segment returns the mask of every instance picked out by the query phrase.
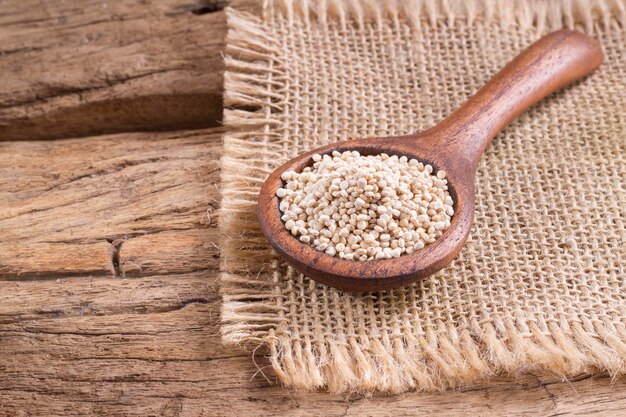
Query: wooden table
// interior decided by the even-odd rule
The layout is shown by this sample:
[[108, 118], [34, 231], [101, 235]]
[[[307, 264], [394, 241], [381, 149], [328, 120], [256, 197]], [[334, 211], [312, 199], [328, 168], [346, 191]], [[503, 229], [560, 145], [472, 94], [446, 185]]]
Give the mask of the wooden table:
[[7, 0], [0, 2], [0, 278], [0, 415], [8, 415], [275, 415], [425, 415], [437, 412], [452, 415], [624, 415], [626, 408], [626, 381], [587, 375], [568, 381], [525, 374], [516, 382], [499, 378], [485, 386], [438, 394], [409, 393], [400, 396], [367, 398], [292, 391], [278, 386], [265, 358], [222, 345], [219, 334], [220, 299], [218, 289], [219, 249], [218, 245], [220, 128], [222, 67], [220, 54], [226, 28], [222, 1], [192, 4], [190, 0], [132, 1], [79, 1]]

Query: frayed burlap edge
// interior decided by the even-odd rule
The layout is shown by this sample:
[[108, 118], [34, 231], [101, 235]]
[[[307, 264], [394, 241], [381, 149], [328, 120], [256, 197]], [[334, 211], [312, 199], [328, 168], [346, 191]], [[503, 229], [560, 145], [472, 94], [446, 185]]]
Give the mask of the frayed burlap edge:
[[[263, 265], [267, 262], [269, 251], [267, 244], [260, 233], [256, 216], [249, 216], [256, 206], [257, 194], [263, 178], [273, 170], [267, 166], [267, 161], [281, 158], [281, 153], [272, 150], [270, 138], [273, 129], [281, 124], [275, 114], [280, 114], [280, 98], [277, 94], [281, 80], [280, 58], [281, 51], [262, 25], [262, 20], [251, 14], [227, 9], [229, 31], [227, 37], [224, 83], [224, 125], [229, 129], [223, 139], [224, 149], [222, 160], [222, 198], [220, 228], [223, 233], [221, 248], [222, 259], [221, 292], [223, 298], [221, 331], [225, 342], [240, 344], [252, 343], [256, 346], [267, 342], [267, 334], [274, 328], [277, 318], [276, 297], [266, 279], [261, 279]], [[238, 268], [242, 255], [248, 260], [247, 267]], [[256, 176], [240, 174], [254, 172]]]
[[626, 3], [622, 0], [512, 0], [504, 2], [491, 0], [465, 0], [461, 1], [449, 0], [363, 0], [357, 1], [335, 0], [281, 0], [269, 1], [264, 2], [263, 12], [266, 17], [274, 13], [280, 13], [290, 21], [297, 18], [307, 21], [317, 20], [323, 23], [329, 20], [335, 20], [345, 27], [350, 20], [362, 26], [366, 22], [374, 22], [381, 24], [386, 21], [396, 21], [403, 19], [419, 27], [424, 20], [434, 25], [440, 19], [451, 23], [456, 19], [463, 19], [471, 23], [476, 19], [486, 22], [496, 22], [504, 27], [513, 25], [523, 28], [535, 27], [540, 31], [545, 29], [556, 30], [563, 27], [577, 27], [591, 33], [596, 23], [609, 25], [611, 20], [624, 21], [626, 17]]
[[329, 345], [323, 351], [275, 337], [275, 329], [286, 319], [279, 292], [274, 291], [275, 268], [266, 268], [272, 254], [258, 227], [255, 211], [258, 190], [264, 179], [283, 158], [282, 148], [272, 139], [280, 128], [285, 74], [283, 54], [266, 23], [276, 14], [287, 20], [300, 19], [305, 21], [335, 19], [345, 25], [351, 20], [360, 24], [404, 19], [417, 26], [426, 21], [465, 19], [472, 20], [477, 18], [496, 21], [500, 24], [551, 29], [574, 27], [591, 33], [600, 25], [623, 25], [626, 20], [626, 4], [620, 0], [559, 0], [548, 3], [540, 0], [500, 3], [484, 0], [457, 2], [438, 0], [385, 2], [369, 1], [360, 2], [289, 0], [264, 2], [261, 17], [229, 9], [226, 57], [224, 125], [229, 129], [224, 138], [224, 155], [222, 161], [222, 206], [220, 226], [223, 233], [221, 291], [223, 299], [221, 332], [225, 343], [239, 345], [249, 349], [263, 346], [268, 348], [272, 367], [282, 383], [292, 387], [310, 389], [326, 387], [332, 392], [377, 390], [396, 393], [412, 389], [433, 391], [475, 382], [493, 375], [512, 374], [529, 363], [546, 372], [567, 376], [586, 372], [603, 371], [615, 376], [626, 372], [626, 328], [604, 323], [585, 321], [549, 323], [550, 337], [541, 331], [533, 321], [509, 319], [500, 330], [490, 324], [462, 331], [451, 326], [444, 332], [428, 335], [428, 340], [408, 333], [391, 350], [374, 337], [368, 343], [367, 352], [353, 340]]

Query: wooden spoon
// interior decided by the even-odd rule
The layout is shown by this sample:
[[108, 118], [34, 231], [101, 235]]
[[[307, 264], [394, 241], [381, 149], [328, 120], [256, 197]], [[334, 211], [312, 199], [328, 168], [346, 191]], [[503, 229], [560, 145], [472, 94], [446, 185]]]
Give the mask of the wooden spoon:
[[[475, 188], [474, 180], [479, 159], [494, 136], [518, 115], [543, 98], [595, 70], [603, 62], [603, 54], [598, 42], [583, 34], [572, 30], [560, 30], [544, 37], [526, 49], [497, 74], [459, 109], [436, 126], [421, 133], [396, 137], [382, 137], [344, 141], [319, 148], [290, 160], [271, 174], [259, 192], [258, 213], [261, 229], [272, 246], [295, 269], [322, 283], [352, 291], [366, 291], [390, 289], [406, 285], [442, 269], [457, 256], [468, 236], [473, 222]], [[276, 192], [283, 184], [280, 174], [291, 169], [299, 173], [304, 167], [312, 165], [312, 155], [357, 150], [363, 155], [389, 154], [414, 158], [446, 173], [455, 211], [450, 227], [434, 242], [411, 254], [392, 259], [365, 261], [346, 260], [331, 256], [317, 250], [313, 246], [301, 242], [286, 229], [280, 218], [279, 203]]]

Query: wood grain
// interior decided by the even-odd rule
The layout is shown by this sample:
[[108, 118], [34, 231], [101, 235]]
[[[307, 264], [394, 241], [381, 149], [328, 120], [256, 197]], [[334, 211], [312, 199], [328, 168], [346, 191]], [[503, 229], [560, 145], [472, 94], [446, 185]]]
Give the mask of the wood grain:
[[55, 319], [86, 318], [92, 316], [98, 316], [105, 320], [107, 316], [123, 314], [139, 317], [148, 314], [166, 313], [180, 309], [192, 303], [209, 304], [214, 311], [218, 311], [219, 300], [215, 270], [218, 265], [215, 261], [207, 265], [207, 271], [178, 274], [146, 276], [140, 279], [134, 278], [91, 277], [87, 276], [63, 278], [41, 281], [31, 280], [4, 282], [0, 296], [0, 325], [9, 325], [18, 326], [27, 322], [39, 324], [42, 319], [50, 319], [53, 324]]
[[[123, 129], [154, 129], [150, 116], [143, 116], [121, 98], [147, 106], [149, 115], [159, 109], [157, 90], [163, 90], [176, 103], [175, 81], [162, 73], [84, 92], [82, 103], [75, 92], [92, 83], [94, 63], [70, 54], [79, 33], [89, 37], [88, 46], [107, 39], [82, 57], [99, 56], [98, 65], [125, 71], [130, 58], [125, 40], [134, 25], [141, 27], [155, 26], [154, 36], [133, 38], [143, 47], [152, 42], [173, 43], [196, 17], [215, 18], [214, 27], [225, 30], [222, 12], [193, 15], [194, 3], [184, 1], [146, 2], [42, 2], [5, 0], [0, 15], [0, 67], [8, 82], [0, 83], [0, 100], [14, 100], [3, 111], [2, 139], [15, 136], [29, 141], [0, 143], [0, 416], [143, 415], [184, 416], [278, 415], [295, 416], [482, 415], [622, 415], [626, 404], [626, 383], [622, 380], [584, 376], [568, 382], [525, 374], [517, 381], [496, 379], [485, 385], [439, 394], [408, 393], [400, 396], [370, 398], [334, 396], [319, 392], [296, 392], [279, 387], [261, 351], [252, 354], [220, 344], [219, 323], [217, 202], [219, 194], [220, 129], [164, 133], [131, 133], [44, 142], [31, 141]], [[219, 97], [219, 86], [182, 73], [179, 80], [207, 97]], [[60, 95], [43, 98], [53, 85], [46, 76], [62, 77], [62, 70], [69, 71]], [[31, 57], [46, 62], [28, 77], [6, 72], [32, 66]], [[184, 112], [174, 108], [171, 114], [160, 114], [165, 120], [180, 121]], [[163, 60], [177, 57], [180, 51], [162, 51]], [[195, 119], [212, 110], [198, 109], [193, 123], [214, 123]], [[202, 104], [217, 110], [219, 99]], [[205, 50], [206, 59], [218, 59], [213, 51]], [[92, 109], [108, 99], [114, 105]], [[214, 9], [212, 1], [199, 6]], [[25, 103], [41, 96], [41, 103]], [[183, 96], [178, 103], [192, 103]], [[57, 69], [46, 75], [45, 67]]]
[[[214, 274], [205, 272], [180, 275], [157, 276], [134, 279], [90, 278], [62, 278], [55, 281], [10, 282], [0, 301], [0, 370], [5, 377], [0, 379], [0, 413], [8, 415], [21, 411], [27, 402], [29, 412], [44, 415], [82, 415], [86, 413], [126, 415], [162, 415], [174, 407], [182, 415], [227, 415], [259, 413], [266, 415], [382, 416], [391, 415], [428, 415], [439, 412], [445, 415], [544, 415], [578, 413], [582, 415], [599, 410], [617, 416], [626, 401], [626, 383], [603, 377], [580, 376], [569, 383], [525, 373], [517, 383], [497, 378], [484, 387], [467, 387], [463, 390], [438, 394], [409, 393], [394, 397], [378, 396], [371, 398], [334, 396], [319, 392], [296, 392], [278, 387], [263, 355], [256, 354], [254, 364], [247, 353], [221, 346], [218, 333], [219, 298], [216, 291]], [[37, 303], [45, 303], [47, 309], [34, 308]]]
[[3, 78], [0, 93], [0, 140], [13, 139], [25, 140], [58, 138], [135, 130], [163, 130], [217, 126], [221, 116], [222, 60], [220, 53], [224, 45], [225, 25], [223, 1], [203, 2], [205, 6], [191, 0], [110, 1], [90, 0], [64, 2], [58, 1], [26, 0], [5, 2], [0, 13], [0, 72]]
[[[469, 235], [474, 219], [475, 176], [479, 160], [491, 140], [518, 115], [548, 95], [590, 73], [600, 66], [603, 60], [603, 51], [596, 40], [575, 30], [559, 30], [543, 37], [525, 49], [454, 113], [437, 125], [423, 132], [399, 137], [381, 137], [344, 141], [318, 148], [292, 159], [279, 167], [267, 179], [259, 192], [258, 216], [261, 229], [276, 252], [298, 271], [321, 283], [349, 291], [377, 291], [403, 287], [432, 274], [447, 266], [457, 256]], [[430, 164], [437, 171], [441, 170], [447, 173], [446, 177], [454, 203], [454, 213], [449, 228], [435, 241], [419, 251], [393, 259], [358, 261], [328, 255], [297, 239], [284, 226], [276, 192], [283, 185], [282, 174], [287, 171], [300, 171], [313, 163], [313, 155], [357, 150], [362, 155], [378, 155], [382, 153], [406, 157]]]
[[[3, 235], [0, 245], [0, 279], [16, 279], [64, 274], [121, 275], [180, 272], [205, 269], [208, 260], [213, 261], [218, 254], [216, 221], [218, 200], [219, 160], [222, 130], [216, 128], [172, 133], [137, 133], [52, 141], [0, 142], [0, 225]], [[112, 264], [114, 246], [110, 243], [115, 241], [121, 255], [117, 272]]]

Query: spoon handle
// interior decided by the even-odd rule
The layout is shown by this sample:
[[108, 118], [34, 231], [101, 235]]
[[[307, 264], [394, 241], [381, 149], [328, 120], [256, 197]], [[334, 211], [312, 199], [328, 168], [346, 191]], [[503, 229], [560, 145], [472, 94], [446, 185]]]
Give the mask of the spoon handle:
[[579, 32], [571, 30], [560, 30], [547, 35], [524, 50], [498, 73], [461, 107], [433, 129], [441, 140], [435, 146], [444, 148], [460, 160], [464, 160], [475, 170], [482, 154], [494, 136], [518, 115], [548, 95], [590, 73], [602, 64], [603, 55], [600, 45], [592, 38]]

